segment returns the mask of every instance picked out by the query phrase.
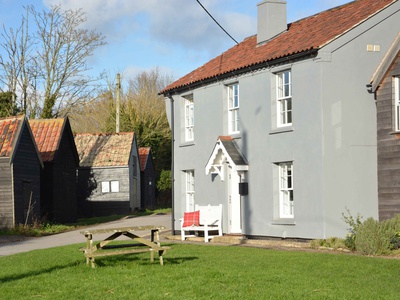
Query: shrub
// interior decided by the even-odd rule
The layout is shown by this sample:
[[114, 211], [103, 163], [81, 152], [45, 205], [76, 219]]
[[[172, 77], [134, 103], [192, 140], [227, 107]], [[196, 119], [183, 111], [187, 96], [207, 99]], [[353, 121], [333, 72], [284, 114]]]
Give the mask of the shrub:
[[157, 183], [157, 188], [159, 191], [163, 191], [168, 190], [172, 188], [171, 171], [169, 170], [162, 170], [160, 176], [160, 177]]
[[346, 216], [343, 212], [342, 215], [344, 222], [350, 226], [348, 230], [349, 231], [344, 242], [345, 246], [352, 251], [356, 251], [356, 244], [355, 242], [358, 230], [362, 223], [362, 216], [358, 213], [356, 217], [353, 217], [350, 213], [349, 209], [346, 207], [347, 214]]
[[386, 225], [377, 221], [370, 217], [358, 228], [356, 237], [355, 242], [356, 250], [363, 254], [370, 255], [377, 255], [384, 254], [389, 252], [391, 247], [390, 240], [391, 240], [389, 231]]

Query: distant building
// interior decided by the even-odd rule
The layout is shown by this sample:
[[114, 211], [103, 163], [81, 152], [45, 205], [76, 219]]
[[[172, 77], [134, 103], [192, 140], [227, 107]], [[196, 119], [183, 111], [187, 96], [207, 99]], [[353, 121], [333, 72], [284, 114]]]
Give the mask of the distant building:
[[76, 134], [75, 141], [80, 161], [78, 175], [78, 194], [80, 213], [87, 217], [94, 216], [100, 216], [116, 214], [125, 214], [141, 208], [140, 189], [140, 172], [138, 148], [135, 135], [132, 131], [126, 133], [104, 134]]
[[40, 155], [37, 148], [30, 128], [25, 116], [19, 116], [0, 119], [0, 228], [9, 228], [19, 224], [29, 224], [34, 220], [40, 218], [40, 176], [43, 165]]
[[69, 120], [66, 116], [66, 118], [52, 119], [28, 120], [44, 165], [41, 178], [41, 212], [42, 216], [53, 222], [62, 223], [72, 223], [77, 221], [77, 211], [76, 174], [79, 164], [79, 160]]
[[140, 147], [139, 150], [140, 165], [141, 173], [141, 199], [143, 208], [152, 209], [156, 208], [156, 199], [155, 195], [156, 189], [156, 182], [154, 164], [152, 156], [150, 147]]

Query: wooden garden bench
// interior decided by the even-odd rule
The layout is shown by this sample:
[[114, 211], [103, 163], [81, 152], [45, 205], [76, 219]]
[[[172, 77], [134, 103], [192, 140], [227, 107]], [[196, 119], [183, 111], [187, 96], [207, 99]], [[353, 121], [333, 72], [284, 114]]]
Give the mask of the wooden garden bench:
[[[159, 235], [159, 231], [165, 228], [162, 226], [140, 226], [136, 227], [114, 228], [88, 230], [80, 231], [87, 239], [86, 246], [79, 249], [84, 252], [87, 264], [91, 263], [93, 269], [95, 266], [95, 257], [101, 257], [137, 253], [150, 252], [150, 261], [154, 262], [154, 252], [158, 252], [159, 255], [160, 265], [163, 265], [163, 256], [170, 247], [160, 245]], [[136, 243], [126, 244], [128, 243], [113, 245], [107, 245], [122, 235], [126, 236], [133, 240]], [[98, 234], [103, 234], [106, 233], [113, 233], [103, 240], [94, 244], [93, 235]], [[145, 231], [150, 230], [151, 237], [150, 240], [140, 237], [133, 233], [136, 231]], [[119, 249], [121, 248], [130, 248], [123, 250], [112, 250], [115, 249]]]
[[200, 231], [204, 232], [204, 241], [207, 242], [216, 235], [211, 235], [209, 231], [218, 231], [218, 236], [222, 236], [222, 204], [215, 206], [208, 205], [206, 206], [201, 206], [196, 204], [194, 212], [184, 212], [184, 218], [180, 219], [181, 225], [181, 238], [183, 242], [187, 237], [192, 237], [196, 235], [185, 233], [188, 232], [196, 232]]

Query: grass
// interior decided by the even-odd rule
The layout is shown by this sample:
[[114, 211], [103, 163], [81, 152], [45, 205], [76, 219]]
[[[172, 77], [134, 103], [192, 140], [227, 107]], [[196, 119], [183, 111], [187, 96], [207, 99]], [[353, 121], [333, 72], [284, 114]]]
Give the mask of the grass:
[[349, 254], [319, 253], [295, 251], [281, 251], [235, 246], [172, 244], [172, 248], [164, 257], [165, 266], [160, 266], [157, 261], [151, 265], [148, 253], [101, 258], [95, 259], [98, 267], [93, 269], [86, 265], [83, 254], [77, 249], [84, 244], [73, 245], [18, 254], [0, 258], [1, 299], [8, 299], [398, 299], [400, 272], [400, 260], [360, 256]]
[[[125, 215], [112, 215], [110, 216], [98, 217], [82, 219], [78, 220], [78, 222], [71, 224], [55, 224], [47, 222], [35, 222], [31, 225], [18, 225], [13, 228], [9, 229], [0, 229], [0, 235], [12, 235], [33, 236], [38, 237], [47, 235], [60, 233], [91, 225], [99, 224], [114, 221], [127, 216]], [[140, 211], [130, 216], [144, 216], [153, 214], [158, 213], [167, 213], [171, 212], [171, 208], [164, 208], [166, 209], [146, 210]]]

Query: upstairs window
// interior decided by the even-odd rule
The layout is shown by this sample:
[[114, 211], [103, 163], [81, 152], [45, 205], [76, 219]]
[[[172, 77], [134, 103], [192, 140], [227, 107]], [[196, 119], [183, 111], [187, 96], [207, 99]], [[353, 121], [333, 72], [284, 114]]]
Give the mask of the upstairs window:
[[236, 133], [240, 132], [239, 121], [239, 84], [237, 83], [227, 86], [228, 104], [228, 117], [229, 129], [229, 133]]
[[193, 95], [189, 95], [184, 97], [184, 115], [185, 121], [184, 119], [185, 125], [185, 141], [193, 141], [194, 139], [194, 106]]
[[398, 76], [394, 78], [395, 94], [394, 100], [395, 118], [395, 131], [400, 131], [400, 76]]
[[279, 194], [280, 192], [279, 198], [280, 218], [294, 218], [294, 207], [293, 202], [294, 198], [293, 187], [293, 166], [292, 161], [288, 163], [279, 163]]
[[287, 70], [276, 74], [277, 82], [277, 96], [278, 122], [277, 126], [279, 127], [286, 126], [290, 126], [292, 123], [292, 87], [291, 70]]

